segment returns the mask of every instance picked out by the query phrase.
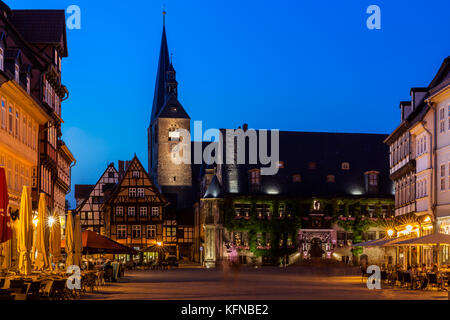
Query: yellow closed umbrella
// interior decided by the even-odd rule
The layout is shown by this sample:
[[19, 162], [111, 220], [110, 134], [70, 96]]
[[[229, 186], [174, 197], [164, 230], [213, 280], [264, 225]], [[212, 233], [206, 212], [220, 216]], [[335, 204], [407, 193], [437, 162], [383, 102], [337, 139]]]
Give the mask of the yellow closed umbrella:
[[31, 200], [29, 196], [28, 188], [25, 185], [23, 188], [20, 205], [19, 216], [19, 233], [18, 237], [19, 245], [19, 269], [20, 273], [26, 275], [30, 275], [32, 271], [31, 264], [30, 253], [33, 243], [33, 230], [32, 219]]
[[47, 219], [47, 207], [45, 198], [45, 194], [41, 193], [40, 195], [38, 209], [38, 218], [36, 234], [36, 246], [37, 256], [35, 262], [35, 268], [40, 271], [42, 271], [51, 268], [48, 253], [49, 231]]
[[75, 219], [74, 230], [74, 249], [75, 253], [74, 258], [74, 265], [77, 265], [81, 267], [82, 259], [82, 248], [83, 250], [82, 241], [81, 221], [79, 215], [77, 215]]
[[67, 215], [66, 226], [65, 242], [66, 260], [66, 269], [75, 264], [74, 263], [74, 225], [72, 211], [68, 211]]
[[49, 218], [50, 232], [50, 238], [49, 247], [50, 253], [52, 257], [52, 261], [55, 265], [57, 269], [58, 267], [58, 263], [61, 259], [61, 228], [60, 221], [58, 216], [53, 216]]

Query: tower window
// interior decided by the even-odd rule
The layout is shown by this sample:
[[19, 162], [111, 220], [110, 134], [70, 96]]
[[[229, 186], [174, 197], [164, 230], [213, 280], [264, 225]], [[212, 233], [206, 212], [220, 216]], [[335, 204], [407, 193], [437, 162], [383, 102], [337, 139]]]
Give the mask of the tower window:
[[180, 132], [178, 131], [172, 130], [174, 131], [169, 131], [169, 141], [179, 141], [180, 139]]

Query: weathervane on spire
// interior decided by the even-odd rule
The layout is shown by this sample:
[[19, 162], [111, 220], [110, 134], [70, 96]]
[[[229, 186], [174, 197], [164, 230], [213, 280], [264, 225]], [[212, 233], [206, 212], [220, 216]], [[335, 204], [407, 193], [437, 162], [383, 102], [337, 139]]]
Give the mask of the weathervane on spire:
[[165, 26], [165, 14], [166, 16], [165, 3], [163, 6], [163, 12], [162, 10], [163, 18], [163, 23]]

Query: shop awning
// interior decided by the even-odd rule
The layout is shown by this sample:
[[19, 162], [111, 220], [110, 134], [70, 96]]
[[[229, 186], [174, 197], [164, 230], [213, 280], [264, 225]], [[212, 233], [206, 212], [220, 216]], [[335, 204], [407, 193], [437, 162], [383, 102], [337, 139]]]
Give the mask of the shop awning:
[[[104, 236], [98, 234], [92, 231], [86, 230], [82, 232], [82, 236], [83, 254], [130, 254], [137, 252], [131, 248], [130, 248], [112, 240]], [[61, 245], [62, 248], [65, 248], [65, 240], [62, 240]]]
[[395, 238], [385, 238], [364, 242], [351, 245], [354, 247], [377, 247], [381, 246], [384, 247], [393, 246], [397, 244], [398, 242], [410, 239], [408, 235], [403, 237]]
[[450, 235], [439, 233], [436, 233], [428, 235], [417, 238], [413, 238], [398, 242], [398, 243], [395, 244], [399, 246], [408, 245], [429, 245], [446, 244], [450, 244]]

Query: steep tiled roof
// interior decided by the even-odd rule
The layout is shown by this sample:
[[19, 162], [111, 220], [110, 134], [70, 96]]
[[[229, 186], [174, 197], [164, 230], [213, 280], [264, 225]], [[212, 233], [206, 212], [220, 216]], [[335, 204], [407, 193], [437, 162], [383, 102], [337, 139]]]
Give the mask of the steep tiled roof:
[[83, 199], [87, 198], [94, 187], [94, 185], [84, 185], [76, 184], [75, 187], [75, 198], [78, 199]]
[[28, 42], [35, 44], [54, 44], [61, 43], [65, 52], [64, 55], [67, 56], [66, 30], [65, 11], [63, 10], [13, 10], [12, 13], [11, 20], [15, 27]]
[[169, 118], [186, 119], [190, 119], [190, 118], [183, 107], [182, 106], [175, 95], [171, 95], [160, 111], [160, 113], [156, 116], [159, 118]]
[[[280, 159], [284, 167], [279, 169], [278, 174], [271, 176], [261, 176], [260, 194], [268, 194], [310, 196], [344, 196], [367, 195], [365, 172], [374, 171], [380, 172], [378, 193], [369, 196], [392, 196], [392, 183], [389, 177], [389, 149], [383, 142], [387, 135], [377, 134], [324, 133], [304, 132], [296, 132], [280, 131], [279, 140]], [[226, 193], [250, 194], [249, 185], [249, 169], [265, 167], [259, 163], [255, 165], [224, 165], [222, 191]], [[350, 170], [343, 170], [341, 165], [345, 162], [349, 162]], [[294, 182], [293, 175], [300, 175], [302, 182]], [[326, 177], [333, 174], [335, 182], [328, 182]], [[315, 169], [311, 168], [310, 163], [315, 163]], [[224, 150], [224, 159], [226, 159], [226, 150]]]

